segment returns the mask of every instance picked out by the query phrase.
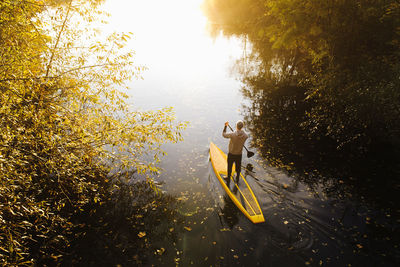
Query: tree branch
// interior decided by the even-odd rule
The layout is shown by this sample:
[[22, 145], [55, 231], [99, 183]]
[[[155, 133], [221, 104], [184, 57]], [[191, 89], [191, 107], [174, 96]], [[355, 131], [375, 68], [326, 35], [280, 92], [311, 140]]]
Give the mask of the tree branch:
[[54, 47], [52, 50], [52, 52], [50, 60], [47, 66], [46, 75], [46, 77], [48, 77], [51, 66], [55, 53], [55, 51], [57, 47], [60, 40], [61, 36], [64, 31], [65, 26], [68, 19], [68, 18], [72, 3], [73, 0], [70, 0], [67, 11], [66, 15], [59, 33], [57, 37], [57, 39]]

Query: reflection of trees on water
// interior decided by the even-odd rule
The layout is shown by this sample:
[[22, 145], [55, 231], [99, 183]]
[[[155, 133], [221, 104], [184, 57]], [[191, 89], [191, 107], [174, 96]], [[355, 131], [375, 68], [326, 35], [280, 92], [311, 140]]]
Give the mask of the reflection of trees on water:
[[146, 182], [132, 184], [120, 183], [116, 184], [110, 200], [105, 203], [88, 208], [91, 212], [90, 214], [84, 211], [78, 213], [75, 219], [80, 228], [79, 233], [70, 247], [70, 256], [64, 260], [66, 265], [75, 265], [90, 266], [94, 265], [109, 266], [121, 265], [126, 266], [143, 265], [149, 258], [161, 257], [167, 247], [171, 249], [177, 241], [177, 236], [180, 231], [182, 219], [177, 210], [177, 200], [171, 196], [155, 192]]
[[[330, 196], [353, 196], [358, 194], [374, 200], [379, 197], [387, 203], [396, 193], [396, 187], [389, 183], [394, 182], [399, 175], [396, 165], [395, 151], [391, 152], [383, 143], [372, 146], [369, 153], [354, 153], [354, 148], [338, 150], [335, 141], [322, 135], [317, 138], [310, 138], [309, 134], [300, 123], [305, 115], [311, 103], [304, 101], [304, 91], [299, 87], [293, 87], [287, 84], [270, 84], [261, 75], [245, 79], [246, 83], [242, 91], [245, 97], [251, 100], [244, 113], [247, 126], [251, 134], [253, 146], [257, 148], [262, 156], [273, 166], [285, 169], [290, 175], [312, 187], [322, 183], [326, 193]], [[263, 90], [263, 88], [273, 88], [270, 90]]]

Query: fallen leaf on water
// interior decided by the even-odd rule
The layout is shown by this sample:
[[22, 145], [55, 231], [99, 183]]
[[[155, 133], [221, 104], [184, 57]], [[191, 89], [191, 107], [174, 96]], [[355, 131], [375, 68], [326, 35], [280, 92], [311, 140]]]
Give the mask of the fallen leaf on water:
[[162, 255], [165, 251], [165, 248], [159, 248], [161, 249], [157, 249], [157, 253], [158, 255]]
[[146, 234], [145, 232], [139, 232], [138, 235], [139, 238], [141, 238], [147, 235]]
[[169, 231], [172, 232], [174, 231], [174, 228], [170, 228]]
[[183, 228], [187, 230], [187, 231], [191, 231], [193, 229], [191, 228], [186, 226]]
[[220, 229], [221, 232], [230, 231], [232, 231], [228, 228], [224, 228]]
[[287, 223], [288, 225], [288, 221], [284, 220], [286, 221], [282, 222], [286, 225]]
[[360, 244], [357, 244], [357, 247], [360, 249], [364, 247]]

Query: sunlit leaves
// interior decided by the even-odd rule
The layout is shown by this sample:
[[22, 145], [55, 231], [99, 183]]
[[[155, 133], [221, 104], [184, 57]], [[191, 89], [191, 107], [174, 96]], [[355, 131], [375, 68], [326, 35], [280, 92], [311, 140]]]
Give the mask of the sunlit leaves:
[[142, 238], [147, 235], [146, 234], [145, 232], [139, 232], [138, 235], [139, 238]]
[[[70, 232], [74, 225], [67, 220], [75, 213], [82, 211], [91, 203], [103, 204], [107, 199], [107, 190], [112, 190], [111, 181], [121, 177], [131, 180], [134, 172], [142, 174], [150, 180], [151, 174], [159, 172], [157, 164], [164, 153], [160, 148], [163, 143], [181, 141], [180, 131], [185, 127], [185, 123], [176, 123], [172, 108], [166, 108], [156, 111], [138, 111], [127, 105], [126, 82], [137, 77], [144, 68], [133, 64], [134, 52], [125, 47], [132, 34], [114, 33], [103, 35], [96, 29], [98, 21], [108, 16], [97, 8], [98, 1], [55, 1], [1, 1], [0, 6], [0, 40], [2, 44], [0, 48], [0, 162], [1, 170], [0, 187], [1, 219], [4, 223], [0, 230], [1, 247], [0, 262], [18, 265], [23, 264], [29, 252], [39, 249], [42, 256], [49, 257], [54, 261], [60, 261], [56, 247], [67, 247], [63, 231]], [[37, 242], [53, 244], [40, 247]], [[51, 236], [60, 236], [50, 242]]]

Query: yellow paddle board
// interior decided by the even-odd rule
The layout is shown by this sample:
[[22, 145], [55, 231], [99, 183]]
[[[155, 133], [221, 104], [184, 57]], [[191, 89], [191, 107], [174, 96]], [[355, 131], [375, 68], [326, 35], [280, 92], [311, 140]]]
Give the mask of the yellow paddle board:
[[231, 190], [226, 184], [223, 177], [227, 177], [227, 155], [213, 143], [211, 141], [210, 146], [210, 157], [213, 168], [218, 179], [224, 189], [228, 195], [241, 212], [254, 223], [260, 223], [265, 221], [262, 211], [256, 198], [252, 190], [246, 180], [241, 173], [240, 178], [238, 185], [234, 180], [233, 177], [236, 177], [235, 169], [233, 165], [231, 179], [231, 187], [235, 190]]

